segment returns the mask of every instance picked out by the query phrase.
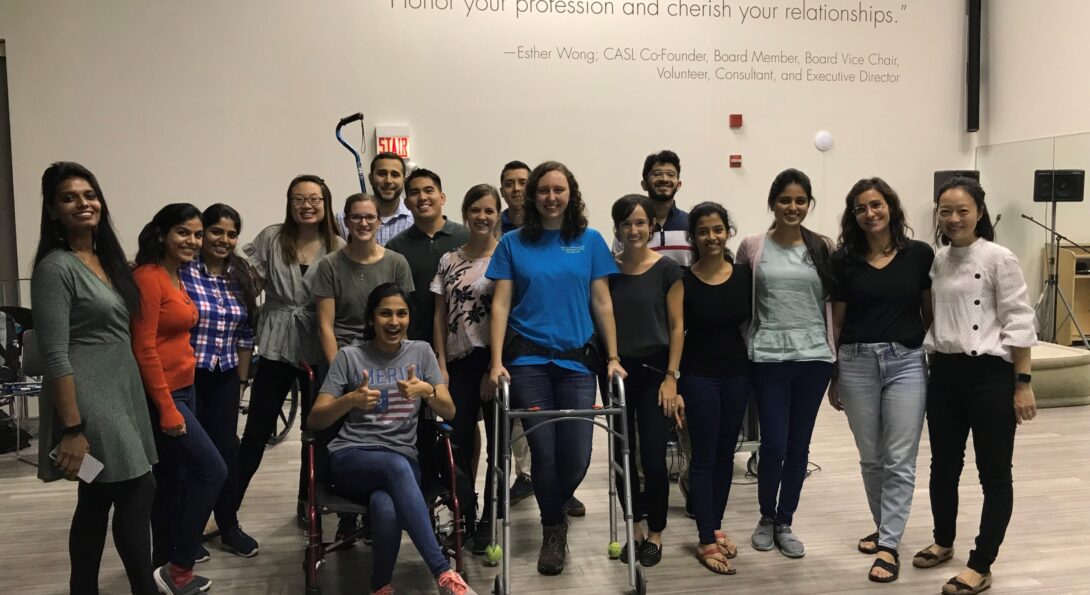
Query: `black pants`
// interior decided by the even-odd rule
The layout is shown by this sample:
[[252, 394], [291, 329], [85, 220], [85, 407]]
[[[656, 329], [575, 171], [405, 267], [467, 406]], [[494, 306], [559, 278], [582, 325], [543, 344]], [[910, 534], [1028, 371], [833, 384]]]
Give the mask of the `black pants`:
[[[285, 400], [294, 382], [298, 381], [300, 389], [300, 422], [302, 430], [307, 430], [306, 420], [328, 368], [324, 363], [311, 365], [316, 380], [311, 384], [305, 371], [291, 364], [274, 360], [262, 359], [259, 363], [253, 385], [250, 390], [249, 410], [237, 457], [238, 475], [238, 503], [240, 507], [249, 484], [260, 465], [268, 439], [273, 435], [277, 419], [281, 412]], [[307, 474], [305, 449], [301, 448], [298, 499], [305, 500], [307, 496]]]
[[112, 529], [114, 543], [125, 568], [133, 595], [156, 595], [157, 588], [152, 578], [154, 570], [151, 553], [150, 517], [157, 485], [151, 472], [134, 479], [113, 483], [79, 483], [77, 504], [70, 529], [69, 550], [71, 563], [70, 592], [74, 595], [98, 595], [99, 571], [105, 543], [110, 507], [114, 509]]
[[934, 540], [941, 547], [952, 547], [955, 539], [958, 508], [958, 489], [968, 434], [972, 430], [977, 469], [984, 497], [976, 549], [970, 552], [968, 567], [980, 573], [988, 573], [1003, 540], [1013, 510], [1012, 462], [1016, 422], [1013, 404], [1014, 382], [1014, 366], [998, 357], [939, 354], [931, 355], [927, 403], [927, 421], [932, 453], [931, 474], [929, 490], [934, 521]]
[[[657, 533], [664, 530], [666, 524], [669, 490], [669, 481], [666, 462], [666, 447], [668, 439], [670, 420], [664, 416], [662, 408], [658, 402], [658, 393], [667, 363], [667, 352], [663, 351], [645, 358], [622, 357], [620, 363], [629, 375], [625, 379], [627, 414], [627, 427], [629, 435], [629, 476], [633, 505], [632, 512], [634, 523], [647, 519], [648, 531]], [[615, 439], [613, 454], [617, 465], [624, 463], [620, 441]], [[620, 502], [624, 508], [622, 474], [618, 472], [615, 477]], [[644, 487], [641, 492], [636, 457], [637, 447], [644, 478]], [[604, 378], [600, 382], [603, 395], [610, 389]], [[620, 425], [614, 427], [619, 431]]]
[[[493, 488], [492, 458], [494, 401], [483, 402], [480, 398], [480, 385], [482, 376], [489, 374], [490, 354], [488, 348], [476, 348], [467, 355], [447, 364], [451, 394], [456, 407], [456, 416], [451, 424], [453, 428], [453, 442], [456, 447], [455, 462], [466, 477], [472, 478], [472, 463], [474, 456], [474, 438], [479, 416], [483, 410], [487, 439], [487, 459], [485, 489], [480, 518], [489, 518], [491, 514], [491, 500]], [[476, 507], [474, 501], [467, 501], [459, 494], [460, 507], [468, 529], [472, 529], [476, 520]]]
[[227, 469], [227, 475], [213, 510], [217, 525], [222, 532], [238, 525], [237, 511], [239, 500], [237, 457], [239, 446], [239, 439], [237, 433], [240, 395], [238, 371], [234, 369], [224, 371], [217, 368], [213, 370], [196, 369], [195, 384], [197, 403], [197, 418], [222, 457]]

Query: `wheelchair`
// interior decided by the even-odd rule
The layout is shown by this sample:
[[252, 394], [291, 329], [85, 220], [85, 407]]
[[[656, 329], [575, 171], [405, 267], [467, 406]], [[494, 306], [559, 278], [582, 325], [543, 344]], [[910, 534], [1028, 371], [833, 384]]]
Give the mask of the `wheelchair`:
[[[343, 514], [368, 515], [368, 506], [349, 500], [335, 493], [329, 480], [330, 458], [327, 446], [339, 430], [343, 421], [322, 432], [304, 431], [301, 436], [306, 452], [308, 490], [304, 557], [305, 595], [321, 595], [318, 573], [327, 554], [352, 547], [357, 540], [361, 540], [368, 528], [362, 527], [340, 539], [329, 542], [324, 541], [322, 535], [322, 515]], [[451, 567], [464, 577], [462, 554], [465, 532], [458, 495], [461, 481], [466, 479], [459, 474], [455, 464], [451, 439], [452, 427], [442, 422], [421, 419], [418, 429], [418, 444], [435, 444], [436, 449], [421, 450], [419, 454], [423, 480], [422, 491], [430, 512], [437, 541], [447, 560], [455, 560]], [[432, 475], [428, 470], [442, 466], [441, 472]], [[443, 509], [449, 512], [450, 520], [444, 519]], [[428, 462], [429, 457], [439, 461]]]

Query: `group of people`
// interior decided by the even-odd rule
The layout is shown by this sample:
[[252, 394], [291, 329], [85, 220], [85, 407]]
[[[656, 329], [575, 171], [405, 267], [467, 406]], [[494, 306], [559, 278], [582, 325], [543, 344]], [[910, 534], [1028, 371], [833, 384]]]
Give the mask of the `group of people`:
[[[742, 237], [735, 255], [727, 246], [737, 227], [723, 204], [702, 201], [686, 213], [675, 202], [682, 185], [680, 158], [669, 150], [647, 155], [640, 178], [644, 194], [625, 195], [612, 205], [613, 246], [588, 224], [578, 181], [564, 163], [507, 163], [498, 188], [483, 183], [468, 190], [460, 207], [464, 226], [446, 218], [441, 178], [427, 168], [408, 172], [397, 154], [381, 153], [370, 162], [372, 194], [352, 194], [336, 214], [328, 185], [318, 176], [298, 175], [287, 187], [284, 223], [268, 227], [237, 253], [242, 217], [228, 205], [168, 204], [141, 231], [135, 270], [124, 256], [95, 175], [76, 163], [56, 162], [42, 176], [42, 225], [32, 284], [34, 318], [46, 367], [41, 479], [75, 478], [87, 453], [105, 463], [95, 480], [81, 483], [70, 535], [72, 593], [95, 593], [109, 510], [114, 509], [114, 539], [134, 593], [192, 594], [208, 590], [212, 581], [193, 573], [194, 564], [210, 557], [201, 540], [211, 515], [225, 550], [248, 558], [259, 546], [239, 525], [238, 513], [290, 386], [300, 383], [304, 429], [332, 432], [330, 476], [338, 494], [367, 504], [373, 550], [372, 593], [389, 594], [403, 529], [435, 577], [439, 593], [473, 593], [450, 566], [437, 543], [420, 485], [427, 468], [418, 430], [424, 407], [451, 423], [459, 472], [475, 477], [477, 421], [490, 414], [495, 387], [507, 377], [514, 408], [589, 409], [611, 376], [625, 378], [632, 445], [630, 480], [636, 540], [622, 547], [621, 560], [650, 567], [661, 561], [670, 490], [665, 451], [674, 427], [690, 456], [682, 481], [687, 509], [697, 522], [697, 561], [713, 573], [734, 574], [738, 547], [722, 527], [743, 416], [753, 395], [760, 425], [757, 520], [751, 547], [800, 559], [806, 548], [792, 527], [807, 469], [810, 440], [823, 397], [846, 414], [857, 445], [874, 532], [859, 540], [858, 550], [875, 556], [867, 577], [875, 582], [894, 582], [900, 572], [899, 548], [912, 502], [917, 450], [925, 416], [932, 448], [931, 498], [935, 542], [912, 557], [915, 567], [934, 567], [953, 558], [959, 480], [971, 429], [985, 499], [980, 532], [966, 568], [942, 587], [951, 595], [985, 590], [1013, 508], [1011, 471], [1015, 426], [1035, 416], [1028, 349], [1037, 341], [1021, 269], [1012, 253], [997, 244], [980, 183], [954, 177], [935, 198], [936, 252], [911, 234], [897, 193], [881, 178], [862, 179], [848, 192], [836, 243], [802, 225], [814, 200], [808, 176], [791, 168], [775, 177], [766, 202], [775, 220], [769, 230]], [[522, 421], [531, 456], [516, 480], [532, 484], [543, 528], [537, 571], [552, 576], [565, 569], [568, 518], [584, 508], [574, 497], [591, 461], [592, 425]], [[458, 494], [472, 551], [482, 554], [488, 542], [492, 476], [487, 474], [482, 504], [471, 490]], [[249, 413], [240, 441], [237, 432], [240, 396], [249, 389]], [[361, 519], [344, 515], [337, 533], [354, 535]], [[299, 512], [305, 505], [305, 465], [300, 465]], [[492, 426], [485, 424], [491, 458]]]

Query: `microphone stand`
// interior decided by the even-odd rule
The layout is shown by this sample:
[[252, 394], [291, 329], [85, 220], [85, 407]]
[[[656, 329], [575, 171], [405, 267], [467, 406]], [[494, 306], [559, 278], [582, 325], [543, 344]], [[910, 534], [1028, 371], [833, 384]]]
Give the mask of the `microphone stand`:
[[[1090, 255], [1090, 250], [1086, 247], [1076, 243], [1057, 231], [1054, 227], [1050, 227], [1025, 214], [1020, 216], [1050, 233], [1048, 265], [1048, 272], [1044, 287], [1035, 307], [1039, 321], [1051, 320], [1051, 328], [1046, 340], [1054, 342], [1058, 324], [1056, 320], [1056, 302], [1058, 298], [1065, 308], [1068, 317], [1072, 322], [1081, 340], [1086, 348], [1090, 351], [1090, 342], [1074, 314], [1072, 307], [1063, 293], [1058, 290], [1058, 266], [1059, 244], [1060, 240]], [[1052, 221], [1055, 222], [1056, 212], [1056, 202], [1052, 200]]]

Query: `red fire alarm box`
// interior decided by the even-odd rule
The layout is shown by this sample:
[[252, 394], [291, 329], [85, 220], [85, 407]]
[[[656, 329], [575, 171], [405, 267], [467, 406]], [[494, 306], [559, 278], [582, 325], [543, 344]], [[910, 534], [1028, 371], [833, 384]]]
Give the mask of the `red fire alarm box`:
[[743, 115], [739, 113], [740, 114], [729, 114], [729, 124], [730, 128], [734, 129], [741, 128], [743, 124]]
[[733, 154], [729, 156], [729, 166], [732, 168], [742, 168], [742, 155], [738, 154]]

